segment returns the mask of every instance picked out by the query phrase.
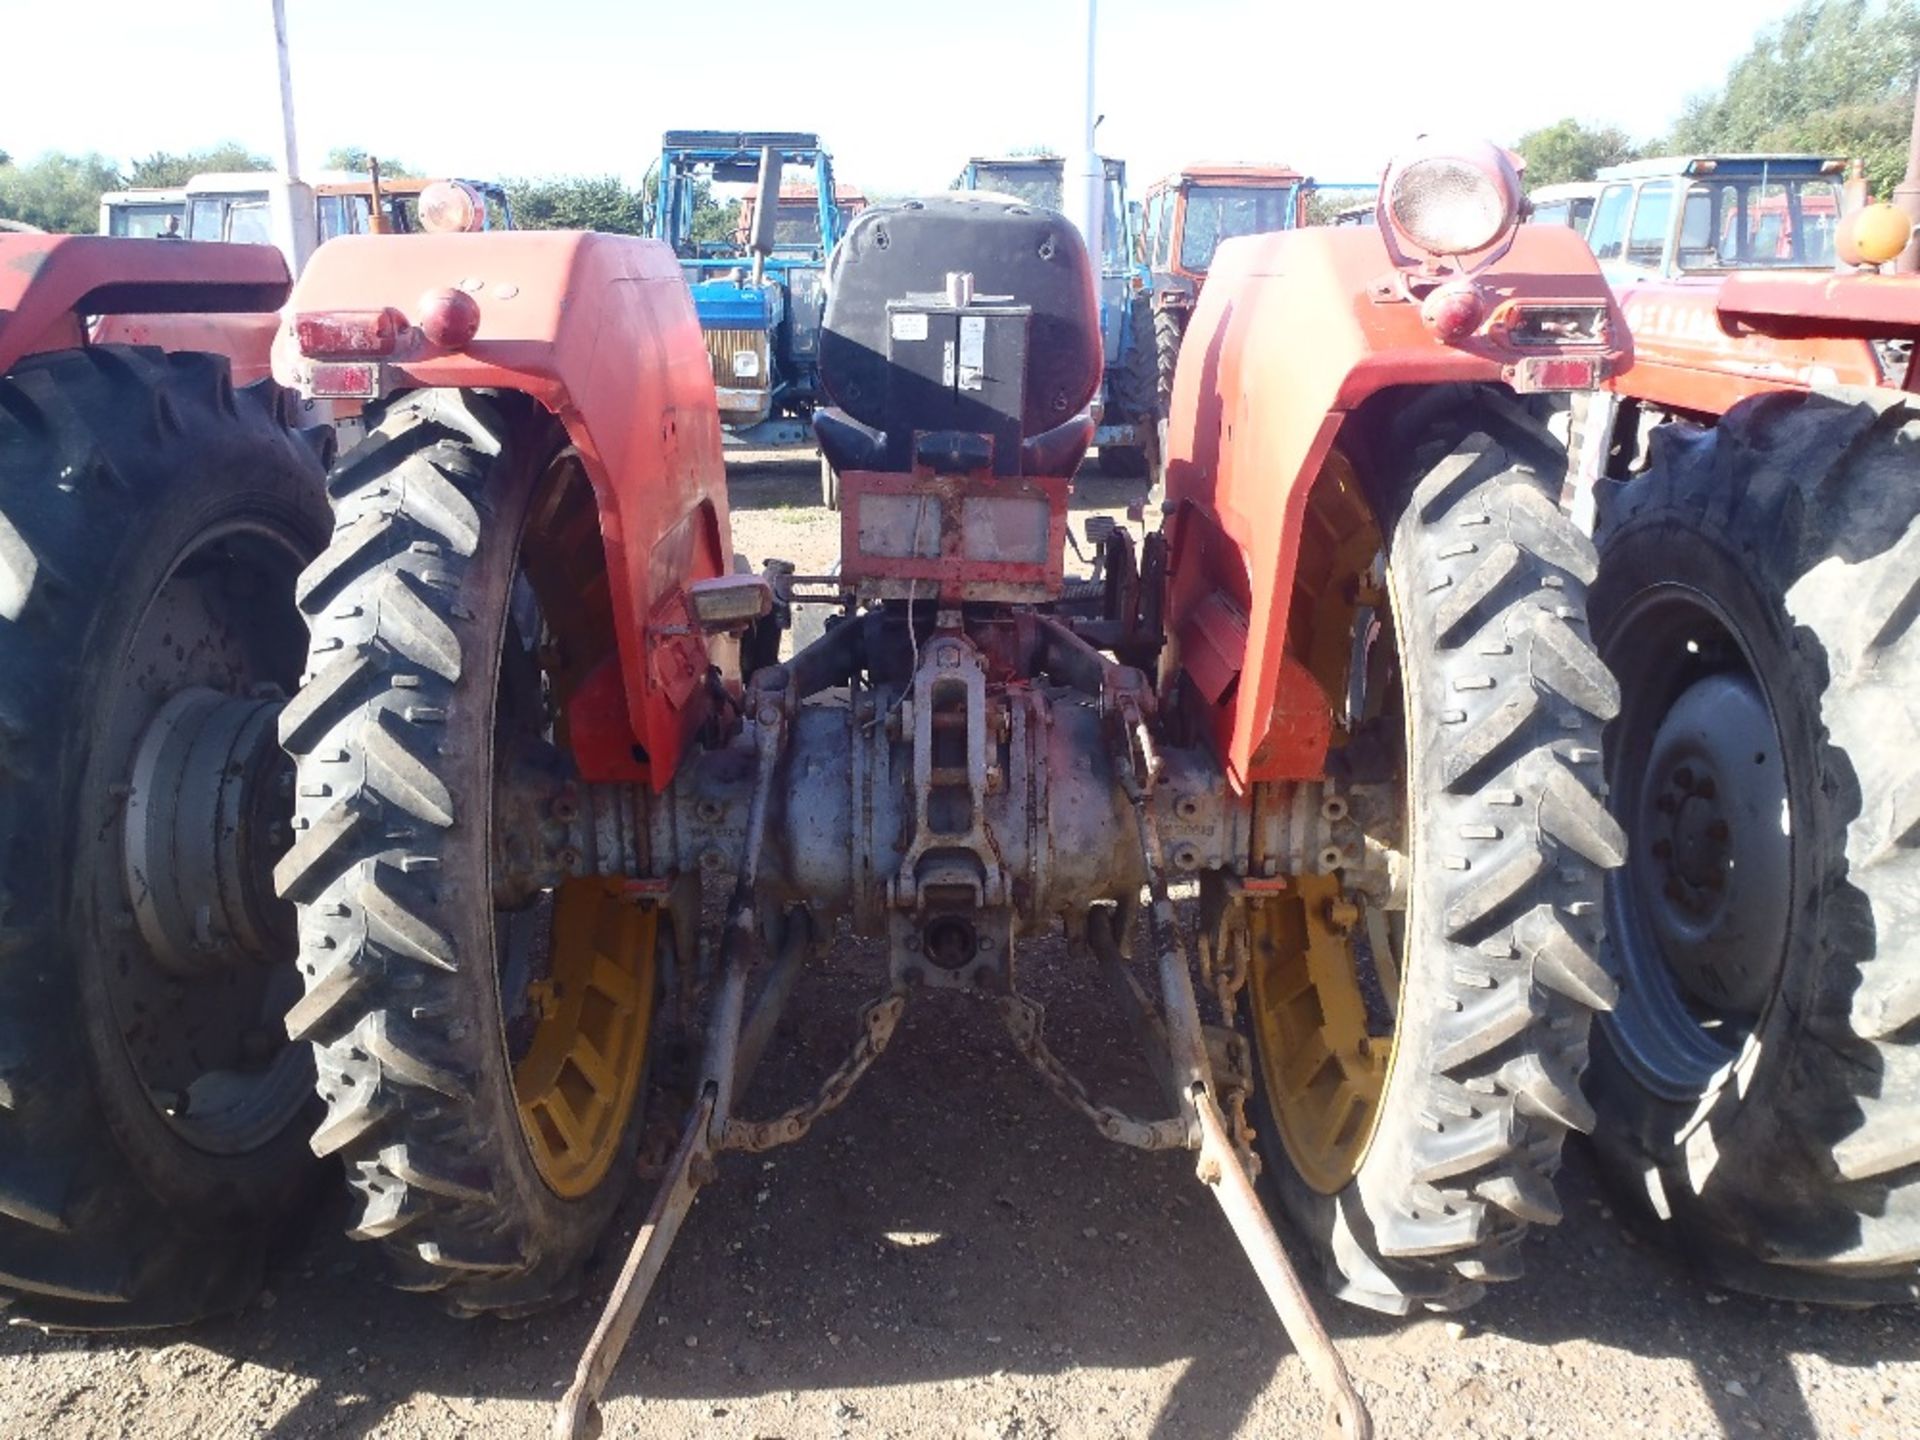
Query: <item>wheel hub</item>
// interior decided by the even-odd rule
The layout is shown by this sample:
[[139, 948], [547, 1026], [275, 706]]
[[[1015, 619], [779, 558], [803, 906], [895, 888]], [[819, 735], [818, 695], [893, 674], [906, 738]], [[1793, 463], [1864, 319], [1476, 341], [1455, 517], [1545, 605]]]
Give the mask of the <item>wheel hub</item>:
[[271, 865], [285, 847], [292, 812], [293, 768], [276, 740], [281, 698], [239, 698], [194, 686], [170, 697], [149, 722], [136, 747], [123, 814], [125, 882], [136, 922], [156, 964], [177, 978], [192, 979], [292, 953], [295, 920], [291, 906], [274, 895]]
[[1634, 885], [1669, 968], [1688, 998], [1715, 1011], [1756, 1018], [1769, 996], [1788, 913], [1791, 851], [1784, 766], [1770, 712], [1756, 685], [1745, 675], [1719, 674], [1696, 681], [1670, 707], [1650, 746], [1639, 810], [1639, 836], [1631, 863]]

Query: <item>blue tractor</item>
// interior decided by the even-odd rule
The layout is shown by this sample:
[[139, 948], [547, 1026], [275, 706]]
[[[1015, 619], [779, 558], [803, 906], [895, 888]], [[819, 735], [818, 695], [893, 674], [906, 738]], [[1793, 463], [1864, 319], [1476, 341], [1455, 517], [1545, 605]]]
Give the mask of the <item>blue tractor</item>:
[[[826, 259], [846, 223], [829, 153], [811, 133], [676, 130], [665, 132], [648, 234], [673, 246], [689, 283], [712, 366], [727, 443], [757, 448], [812, 447], [810, 417], [819, 397], [818, 359]], [[755, 192], [741, 204], [739, 227], [721, 236], [699, 234], [695, 221], [711, 186], [751, 184]], [[830, 490], [831, 477], [823, 471], [823, 490]]]
[[[1152, 306], [1152, 279], [1139, 242], [1141, 219], [1138, 208], [1127, 204], [1124, 161], [1103, 157], [1106, 180], [1103, 233], [1100, 247], [1100, 319], [1106, 366], [1100, 420], [1094, 440], [1101, 473], [1122, 478], [1145, 478], [1154, 473], [1158, 424], [1157, 363]], [[959, 182], [960, 189], [1010, 195], [1046, 209], [1062, 209], [1064, 161], [1057, 155], [969, 159]]]

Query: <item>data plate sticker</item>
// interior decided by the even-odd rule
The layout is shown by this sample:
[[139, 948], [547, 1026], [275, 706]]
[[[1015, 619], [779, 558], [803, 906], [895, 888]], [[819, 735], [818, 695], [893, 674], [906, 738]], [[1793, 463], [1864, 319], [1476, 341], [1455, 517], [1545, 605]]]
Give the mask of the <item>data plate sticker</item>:
[[923, 312], [900, 312], [891, 315], [891, 338], [898, 341], [925, 341], [928, 337], [928, 316]]

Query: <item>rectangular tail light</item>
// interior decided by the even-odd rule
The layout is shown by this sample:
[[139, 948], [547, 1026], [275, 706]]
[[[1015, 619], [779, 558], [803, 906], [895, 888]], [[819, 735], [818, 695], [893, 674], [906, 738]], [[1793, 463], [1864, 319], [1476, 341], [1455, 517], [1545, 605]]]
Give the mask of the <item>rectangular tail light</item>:
[[392, 306], [377, 310], [303, 312], [296, 315], [293, 320], [296, 342], [300, 353], [307, 358], [342, 358], [353, 359], [390, 356], [397, 350], [400, 334], [409, 326], [405, 316]]

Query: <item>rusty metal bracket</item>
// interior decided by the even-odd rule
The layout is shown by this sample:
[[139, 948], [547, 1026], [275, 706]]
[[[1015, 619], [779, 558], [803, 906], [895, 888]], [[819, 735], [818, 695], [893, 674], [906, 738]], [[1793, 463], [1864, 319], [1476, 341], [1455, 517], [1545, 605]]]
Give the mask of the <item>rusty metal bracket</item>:
[[1204, 1087], [1196, 1087], [1193, 1097], [1201, 1131], [1197, 1174], [1216, 1198], [1254, 1268], [1289, 1337], [1331, 1410], [1330, 1433], [1345, 1440], [1370, 1440], [1374, 1432], [1371, 1418], [1335, 1345], [1315, 1311], [1314, 1306], [1254, 1188], [1219, 1109]]

